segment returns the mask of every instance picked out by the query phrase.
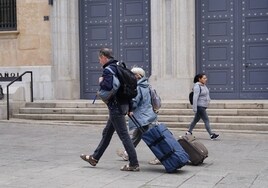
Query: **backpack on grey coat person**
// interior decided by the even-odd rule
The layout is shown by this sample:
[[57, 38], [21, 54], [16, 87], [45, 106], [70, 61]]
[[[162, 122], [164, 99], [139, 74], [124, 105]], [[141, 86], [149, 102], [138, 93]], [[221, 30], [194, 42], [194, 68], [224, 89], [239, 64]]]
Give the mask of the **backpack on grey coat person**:
[[149, 89], [151, 98], [151, 102], [154, 112], [157, 113], [161, 107], [161, 99], [160, 97], [157, 93], [155, 89], [154, 90], [150, 84]]

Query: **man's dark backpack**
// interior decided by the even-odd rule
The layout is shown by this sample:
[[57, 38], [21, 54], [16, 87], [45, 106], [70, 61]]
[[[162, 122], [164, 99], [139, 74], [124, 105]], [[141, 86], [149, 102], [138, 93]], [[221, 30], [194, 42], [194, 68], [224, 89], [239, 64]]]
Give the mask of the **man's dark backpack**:
[[[194, 92], [192, 90], [189, 94], [189, 100], [191, 105], [193, 105], [193, 98]], [[201, 94], [201, 88], [199, 84], [200, 92]]]
[[119, 100], [123, 99], [127, 100], [131, 100], [133, 98], [137, 96], [137, 80], [134, 73], [126, 67], [125, 63], [123, 62], [118, 62], [116, 68], [117, 66], [117, 69], [118, 75], [117, 75], [120, 82], [120, 86], [116, 95], [119, 99]]

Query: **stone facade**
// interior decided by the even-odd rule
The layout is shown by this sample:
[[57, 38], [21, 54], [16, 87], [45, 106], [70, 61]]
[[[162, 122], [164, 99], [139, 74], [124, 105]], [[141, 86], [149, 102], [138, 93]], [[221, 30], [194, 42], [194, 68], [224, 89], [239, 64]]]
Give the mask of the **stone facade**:
[[[21, 73], [27, 70], [32, 70], [34, 77], [34, 99], [80, 99], [79, 48], [79, 8], [78, 1], [74, 0], [54, 0], [53, 6], [48, 5], [48, 1], [38, 0], [21, 0], [17, 2], [18, 32], [0, 32], [0, 53], [1, 69], [0, 73], [9, 72], [17, 72]], [[151, 0], [151, 38], [152, 60], [152, 72], [151, 81], [160, 94], [163, 99], [186, 99], [191, 86], [192, 78], [195, 72], [195, 0]], [[44, 16], [49, 16], [49, 21], [44, 21]]]
[[[19, 0], [17, 3], [17, 31], [0, 31], [0, 56], [1, 68], [0, 72], [1, 76], [7, 75], [11, 76], [18, 73], [21, 74], [26, 71], [33, 71], [34, 87], [34, 99], [49, 99], [53, 98], [53, 88], [51, 72], [52, 62], [51, 30], [51, 23], [49, 20], [45, 21], [44, 16], [50, 16], [51, 8], [46, 1], [34, 0]], [[30, 89], [26, 86], [29, 86], [30, 76], [25, 75], [22, 82], [17, 82], [11, 86], [17, 88], [24, 87], [26, 92]], [[0, 82], [0, 83], [4, 88], [9, 82]], [[43, 92], [47, 90], [50, 91], [49, 93]], [[6, 93], [6, 88], [3, 89]], [[26, 96], [25, 100], [28, 100]]]
[[0, 54], [1, 67], [5, 67], [38, 66], [44, 66], [51, 65], [51, 27], [49, 21], [44, 21], [44, 16], [50, 16], [50, 7], [46, 1], [34, 0], [18, 0], [17, 3], [17, 32], [0, 32]]
[[158, 90], [163, 99], [186, 99], [191, 88], [192, 84], [193, 76], [195, 73], [195, 0], [178, 0], [174, 1], [170, 0], [160, 1], [162, 0], [151, 0], [151, 33], [152, 63], [152, 71], [151, 82]]
[[80, 99], [80, 78], [79, 71], [80, 67], [79, 58], [79, 14], [78, 1], [56, 0], [58, 1], [54, 1], [52, 13], [51, 17], [52, 17], [52, 30], [53, 58], [53, 77], [55, 92], [54, 90], [55, 99]]

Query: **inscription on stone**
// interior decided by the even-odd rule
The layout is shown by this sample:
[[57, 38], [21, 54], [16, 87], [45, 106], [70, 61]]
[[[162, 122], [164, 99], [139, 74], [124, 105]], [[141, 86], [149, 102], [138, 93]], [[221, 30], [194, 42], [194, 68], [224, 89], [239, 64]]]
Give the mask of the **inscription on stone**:
[[[0, 81], [12, 81], [18, 77], [19, 77], [19, 73], [10, 72], [6, 72], [2, 73], [0, 71]], [[22, 81], [21, 78], [17, 81]]]

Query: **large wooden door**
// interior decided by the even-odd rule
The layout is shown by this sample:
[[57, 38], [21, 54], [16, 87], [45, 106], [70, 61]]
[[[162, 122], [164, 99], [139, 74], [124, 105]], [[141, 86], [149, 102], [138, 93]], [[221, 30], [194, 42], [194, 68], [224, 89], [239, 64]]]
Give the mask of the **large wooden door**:
[[81, 98], [86, 99], [94, 99], [96, 92], [99, 88], [98, 83], [98, 78], [101, 74], [102, 70], [98, 60], [98, 52], [100, 48], [105, 47], [113, 48], [115, 59], [126, 62], [126, 63], [129, 68], [134, 65], [142, 67], [146, 70], [147, 74], [150, 75], [150, 63], [151, 58], [150, 49], [150, 0], [80, 0], [80, 52]]
[[197, 0], [197, 15], [196, 19], [197, 25], [197, 71], [206, 73], [208, 77], [208, 86], [210, 90], [212, 98], [221, 99], [268, 99], [268, 0]]

